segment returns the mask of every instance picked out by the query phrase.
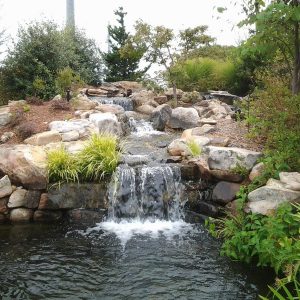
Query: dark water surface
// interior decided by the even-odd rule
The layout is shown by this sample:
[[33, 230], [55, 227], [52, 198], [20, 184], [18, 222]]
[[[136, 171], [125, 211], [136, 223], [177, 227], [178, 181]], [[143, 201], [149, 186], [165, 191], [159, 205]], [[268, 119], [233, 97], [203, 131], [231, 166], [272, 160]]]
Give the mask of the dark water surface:
[[215, 299], [242, 299], [257, 299], [259, 294], [266, 294], [266, 285], [272, 281], [271, 275], [267, 275], [265, 271], [232, 262], [225, 258], [219, 257], [219, 251], [220, 243], [208, 235], [201, 225], [194, 226], [180, 223], [162, 222], [156, 225], [122, 224], [116, 224], [107, 222], [93, 229], [79, 231], [69, 227], [44, 225], [0, 226], [0, 299]]

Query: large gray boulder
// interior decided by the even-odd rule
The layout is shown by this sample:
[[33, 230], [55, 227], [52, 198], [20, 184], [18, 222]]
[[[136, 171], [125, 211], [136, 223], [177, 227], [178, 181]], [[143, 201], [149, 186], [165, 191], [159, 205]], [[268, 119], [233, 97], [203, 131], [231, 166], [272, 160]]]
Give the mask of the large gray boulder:
[[213, 169], [222, 170], [232, 170], [239, 167], [244, 168], [249, 171], [253, 168], [257, 161], [262, 155], [261, 153], [240, 148], [228, 147], [223, 147], [209, 146], [205, 148], [208, 153], [208, 161], [210, 169], [215, 170]]
[[165, 127], [167, 123], [170, 119], [172, 114], [172, 109], [169, 105], [165, 104], [159, 106], [154, 109], [151, 115], [150, 120], [153, 124], [153, 128], [160, 131], [164, 131]]
[[33, 217], [33, 210], [26, 208], [15, 208], [17, 209], [13, 209], [10, 213], [10, 221], [14, 223], [26, 223], [31, 221]]
[[109, 113], [94, 113], [96, 114], [91, 114], [89, 117], [90, 122], [92, 122], [97, 128], [99, 133], [107, 133], [116, 135], [120, 136], [123, 133], [121, 124], [118, 120], [118, 119], [115, 114]]
[[171, 117], [167, 125], [172, 128], [175, 129], [187, 129], [196, 127], [199, 125], [200, 119], [196, 109], [192, 108], [176, 107], [178, 108], [173, 109]]
[[156, 95], [153, 91], [143, 90], [141, 91], [140, 91], [133, 93], [131, 97], [133, 104], [135, 108], [142, 105], [146, 104], [149, 101], [153, 100], [156, 96]]
[[279, 173], [280, 180], [281, 182], [286, 184], [286, 188], [297, 191], [300, 191], [300, 173], [298, 172], [283, 172]]
[[287, 184], [275, 179], [270, 179], [265, 186], [259, 188], [253, 191], [248, 194], [248, 208], [251, 212], [266, 215], [272, 214], [277, 209], [279, 205], [285, 202], [300, 202], [300, 191], [295, 191], [287, 188]]
[[11, 122], [12, 116], [12, 114], [10, 112], [10, 108], [7, 106], [3, 106], [5, 107], [0, 107], [0, 128], [1, 126], [5, 126], [7, 125]]
[[7, 196], [10, 196], [12, 193], [13, 192], [11, 183], [9, 178], [6, 174], [4, 177], [0, 179], [0, 198], [3, 198]]
[[218, 183], [213, 190], [212, 196], [212, 200], [221, 204], [225, 205], [235, 199], [236, 195], [236, 194], [239, 190], [241, 185], [240, 184], [222, 181]]
[[48, 131], [40, 133], [34, 135], [30, 137], [25, 140], [24, 141], [25, 144], [35, 145], [39, 146], [44, 145], [46, 145], [50, 143], [60, 142], [62, 139], [60, 134], [56, 131]]
[[46, 151], [41, 147], [21, 144], [17, 145], [6, 146], [4, 145], [0, 146], [0, 173], [8, 175], [11, 181], [15, 184], [24, 186], [25, 188], [38, 190], [46, 188], [47, 184], [47, 158]]

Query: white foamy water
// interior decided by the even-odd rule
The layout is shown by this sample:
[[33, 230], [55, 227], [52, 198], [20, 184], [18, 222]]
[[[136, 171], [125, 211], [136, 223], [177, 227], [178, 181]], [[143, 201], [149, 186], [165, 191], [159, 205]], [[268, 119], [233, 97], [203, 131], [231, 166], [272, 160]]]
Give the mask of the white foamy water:
[[84, 232], [81, 232], [82, 235], [89, 236], [95, 234], [102, 231], [106, 234], [114, 234], [120, 241], [120, 242], [124, 248], [128, 241], [136, 236], [145, 236], [154, 239], [162, 236], [168, 240], [171, 240], [175, 237], [182, 236], [182, 237], [195, 230], [194, 226], [183, 221], [184, 220], [172, 221], [158, 220], [152, 221], [148, 220], [142, 221], [138, 219], [132, 220], [121, 220], [120, 222], [110, 221], [99, 223], [94, 227], [88, 229]]
[[130, 118], [129, 121], [130, 126], [132, 129], [133, 130], [132, 135], [138, 136], [139, 137], [151, 135], [162, 135], [166, 133], [160, 131], [154, 130], [154, 129], [151, 123], [143, 120], [138, 121], [132, 118]]

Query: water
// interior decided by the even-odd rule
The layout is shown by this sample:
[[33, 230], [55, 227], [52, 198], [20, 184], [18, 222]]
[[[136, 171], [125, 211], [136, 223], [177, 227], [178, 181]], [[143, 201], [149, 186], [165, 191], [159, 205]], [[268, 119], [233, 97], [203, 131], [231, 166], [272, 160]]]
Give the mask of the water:
[[134, 118], [130, 118], [129, 120], [129, 124], [131, 129], [132, 134], [139, 137], [147, 136], [152, 135], [163, 135], [166, 133], [159, 131], [155, 130], [150, 122], [143, 120], [135, 120]]
[[125, 111], [133, 111], [133, 104], [131, 99], [127, 97], [114, 97], [110, 98], [104, 97], [91, 97], [91, 99], [96, 101], [102, 104], [114, 104], [119, 105], [123, 107]]
[[220, 243], [209, 235], [201, 225], [190, 225], [183, 222], [173, 222], [161, 221], [154, 224], [139, 224], [105, 223], [89, 229], [83, 228], [79, 229], [45, 225], [0, 226], [0, 295], [1, 299], [153, 299], [207, 299], [234, 300], [257, 299], [257, 294], [266, 294], [266, 285], [272, 281], [266, 272], [246, 265], [238, 264], [219, 256]]

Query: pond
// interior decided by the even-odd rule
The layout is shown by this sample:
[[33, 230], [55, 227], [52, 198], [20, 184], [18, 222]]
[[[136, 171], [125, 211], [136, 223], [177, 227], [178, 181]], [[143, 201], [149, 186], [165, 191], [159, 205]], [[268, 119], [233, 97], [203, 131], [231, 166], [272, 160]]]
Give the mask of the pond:
[[257, 294], [266, 294], [267, 284], [273, 281], [272, 275], [253, 267], [233, 262], [226, 258], [219, 256], [220, 242], [210, 236], [201, 224], [191, 225], [181, 220], [175, 221], [128, 221], [122, 220], [118, 222], [104, 222], [92, 227], [77, 228], [64, 225], [32, 225], [0, 226], [0, 299], [216, 299], [257, 299]]

